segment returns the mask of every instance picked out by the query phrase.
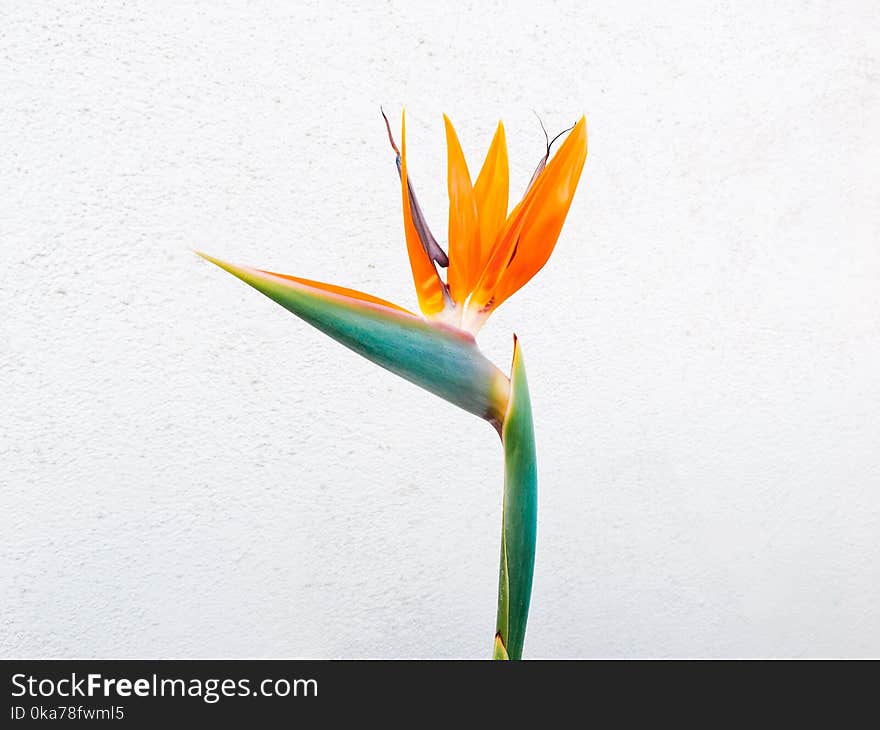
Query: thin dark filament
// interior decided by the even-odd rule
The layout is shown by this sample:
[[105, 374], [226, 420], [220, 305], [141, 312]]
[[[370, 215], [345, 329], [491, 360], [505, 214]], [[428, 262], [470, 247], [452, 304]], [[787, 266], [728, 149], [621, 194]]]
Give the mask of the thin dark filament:
[[545, 137], [545, 144], [546, 148], [544, 156], [541, 159], [529, 182], [526, 192], [533, 186], [548, 162], [552, 145], [562, 136], [573, 129], [574, 125], [562, 131], [550, 139], [545, 126], [539, 115], [532, 110], [538, 120]]

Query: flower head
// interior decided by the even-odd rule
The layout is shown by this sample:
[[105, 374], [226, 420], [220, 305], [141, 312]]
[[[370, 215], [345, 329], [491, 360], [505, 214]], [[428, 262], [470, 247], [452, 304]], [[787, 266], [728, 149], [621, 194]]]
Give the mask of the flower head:
[[[551, 141], [547, 141], [546, 150], [522, 198], [508, 215], [509, 171], [504, 126], [499, 123], [478, 176], [473, 182], [455, 130], [449, 118], [444, 116], [447, 146], [449, 212], [448, 227], [448, 256], [439, 245], [430, 230], [414, 192], [407, 165], [406, 122], [402, 117], [400, 149], [395, 143], [386, 117], [389, 138], [394, 149], [401, 182], [405, 238], [420, 308], [425, 315], [476, 332], [499, 305], [531, 279], [546, 263], [556, 243], [576, 189], [587, 153], [586, 125], [583, 116], [574, 126], [556, 154], [550, 159]], [[446, 281], [441, 278], [438, 268], [447, 268]]]
[[[396, 158], [401, 183], [405, 239], [419, 303], [424, 317], [370, 294], [322, 282], [229, 263], [204, 254], [199, 254], [252, 286], [293, 313], [364, 357], [500, 427], [508, 403], [509, 379], [480, 353], [473, 335], [500, 304], [521, 287], [545, 264], [553, 249], [571, 203], [586, 155], [586, 130], [583, 118], [574, 126], [556, 154], [550, 158], [550, 140], [522, 199], [508, 212], [509, 175], [504, 128], [499, 124], [475, 184], [472, 180], [456, 134], [449, 118], [445, 118], [448, 156], [449, 229], [448, 256], [431, 233], [414, 191], [407, 167], [405, 121], [403, 117], [400, 149], [387, 129]], [[448, 270], [445, 281], [440, 275], [440, 269]]]

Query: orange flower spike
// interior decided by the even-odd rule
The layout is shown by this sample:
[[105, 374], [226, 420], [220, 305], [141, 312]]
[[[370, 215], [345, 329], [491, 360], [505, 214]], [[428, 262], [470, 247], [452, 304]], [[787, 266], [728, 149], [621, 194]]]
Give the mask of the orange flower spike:
[[582, 117], [557, 153], [536, 181], [516, 247], [496, 290], [496, 306], [525, 285], [547, 262], [556, 244], [575, 193], [587, 154], [586, 120]]
[[449, 210], [448, 227], [448, 254], [449, 258], [448, 279], [449, 290], [452, 298], [458, 305], [463, 305], [474, 285], [479, 272], [480, 258], [479, 230], [476, 198], [470, 175], [458, 137], [449, 118], [444, 116], [447, 145]]
[[429, 317], [440, 314], [447, 306], [448, 293], [422, 243], [413, 219], [407, 175], [405, 111], [402, 115], [402, 123], [400, 161], [400, 174], [402, 193], [404, 227], [407, 249], [420, 308], [425, 315]]
[[587, 154], [586, 124], [582, 116], [554, 157], [539, 174], [521, 202], [512, 211], [496, 243], [469, 303], [471, 326], [478, 327], [494, 309], [531, 279], [545, 264], [554, 248], [572, 200]]
[[487, 263], [494, 244], [503, 227], [507, 217], [509, 190], [509, 170], [505, 131], [500, 121], [474, 187], [478, 213], [480, 249], [480, 262], [477, 273], [477, 277]]

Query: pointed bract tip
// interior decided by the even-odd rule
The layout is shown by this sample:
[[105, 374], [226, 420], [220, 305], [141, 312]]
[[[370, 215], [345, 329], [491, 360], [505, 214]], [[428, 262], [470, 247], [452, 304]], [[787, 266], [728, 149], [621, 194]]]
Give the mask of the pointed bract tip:
[[503, 660], [505, 661], [510, 659], [509, 655], [505, 646], [503, 638], [500, 632], [496, 632], [494, 640], [493, 655], [493, 660]]
[[223, 268], [224, 262], [219, 259], [208, 254], [203, 251], [196, 249], [192, 249], [193, 253], [205, 260], [213, 264]]
[[198, 250], [194, 250], [194, 253], [207, 261], [232, 274], [241, 278], [247, 267], [239, 266], [225, 261]]

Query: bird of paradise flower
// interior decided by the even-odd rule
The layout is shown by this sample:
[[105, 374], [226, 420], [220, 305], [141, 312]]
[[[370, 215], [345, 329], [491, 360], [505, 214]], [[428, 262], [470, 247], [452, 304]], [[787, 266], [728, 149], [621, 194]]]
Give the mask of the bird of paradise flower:
[[[344, 287], [228, 263], [198, 251], [199, 255], [232, 274], [310, 324], [366, 358], [491, 423], [501, 437], [505, 458], [501, 549], [494, 659], [521, 659], [533, 579], [537, 518], [537, 471], [531, 406], [521, 347], [515, 335], [510, 377], [505, 375], [479, 351], [474, 336], [494, 310], [530, 280], [544, 266], [554, 248], [574, 196], [587, 153], [586, 123], [582, 116], [552, 158], [550, 140], [521, 200], [508, 212], [509, 173], [505, 131], [500, 121], [476, 181], [472, 181], [456, 132], [444, 114], [447, 147], [449, 212], [447, 256], [432, 234], [417, 199], [408, 172], [406, 150], [406, 121], [403, 113], [399, 149], [384, 117], [400, 178], [405, 241], [422, 316], [371, 295]], [[445, 281], [439, 270], [446, 269]]]

